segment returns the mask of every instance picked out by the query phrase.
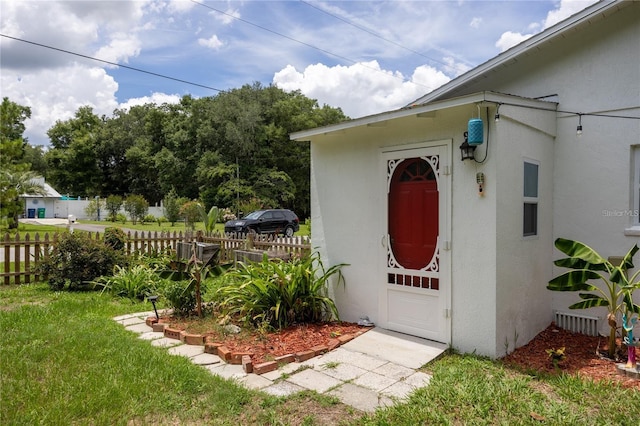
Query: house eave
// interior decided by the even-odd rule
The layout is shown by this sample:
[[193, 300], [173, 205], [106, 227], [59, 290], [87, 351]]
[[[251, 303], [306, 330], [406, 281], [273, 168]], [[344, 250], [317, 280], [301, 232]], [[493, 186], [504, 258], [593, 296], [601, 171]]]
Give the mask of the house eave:
[[426, 104], [407, 107], [401, 109], [364, 117], [332, 125], [291, 133], [290, 140], [301, 142], [310, 140], [314, 138], [333, 134], [364, 126], [375, 127], [384, 125], [388, 121], [412, 116], [421, 117], [433, 117], [437, 111], [467, 105], [476, 104], [482, 106], [489, 104], [494, 105], [503, 104], [551, 111], [555, 111], [558, 103], [544, 101], [487, 91], [433, 102]]

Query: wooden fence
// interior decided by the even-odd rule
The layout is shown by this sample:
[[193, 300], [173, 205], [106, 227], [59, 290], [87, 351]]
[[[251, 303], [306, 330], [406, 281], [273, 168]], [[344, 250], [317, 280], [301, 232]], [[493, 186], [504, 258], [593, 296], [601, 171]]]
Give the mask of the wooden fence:
[[[215, 233], [211, 235], [205, 235], [201, 232], [194, 233], [141, 231], [127, 233], [126, 250], [127, 255], [138, 253], [150, 254], [169, 251], [174, 255], [179, 242], [196, 242], [218, 244], [220, 248], [219, 262], [227, 262], [234, 261], [234, 252], [238, 250], [255, 249], [270, 252], [289, 253], [293, 256], [300, 256], [310, 253], [311, 249], [308, 237], [297, 236], [291, 237], [283, 237], [271, 235], [233, 234]], [[55, 245], [60, 234], [56, 232], [52, 234], [46, 233], [42, 237], [39, 233], [18, 235], [12, 237], [7, 233], [0, 241], [0, 282], [6, 285], [38, 282], [43, 278], [37, 275], [37, 266], [42, 260], [46, 259]], [[102, 239], [103, 233], [96, 232], [89, 234], [92, 239]]]

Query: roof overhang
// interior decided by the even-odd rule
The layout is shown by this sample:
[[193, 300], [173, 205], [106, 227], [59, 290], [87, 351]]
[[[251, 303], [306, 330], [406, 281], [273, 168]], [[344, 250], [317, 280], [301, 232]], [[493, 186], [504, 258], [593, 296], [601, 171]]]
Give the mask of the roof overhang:
[[468, 105], [478, 105], [483, 106], [492, 105], [505, 105], [549, 111], [556, 111], [557, 103], [492, 92], [479, 92], [479, 93], [433, 102], [426, 104], [407, 107], [401, 109], [360, 118], [340, 123], [292, 133], [290, 139], [296, 141], [308, 141], [315, 137], [320, 137], [347, 131], [347, 130], [362, 127], [372, 127], [381, 126], [389, 121], [413, 116], [418, 117], [433, 117], [437, 111]]

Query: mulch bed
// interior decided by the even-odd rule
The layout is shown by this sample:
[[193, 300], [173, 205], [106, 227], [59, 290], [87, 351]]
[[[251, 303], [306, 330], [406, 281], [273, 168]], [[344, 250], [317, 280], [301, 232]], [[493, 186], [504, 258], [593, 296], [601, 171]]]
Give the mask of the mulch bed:
[[353, 335], [367, 331], [367, 327], [360, 326], [354, 323], [344, 322], [330, 322], [314, 324], [305, 324], [293, 326], [277, 331], [261, 333], [255, 330], [250, 331], [243, 328], [241, 332], [236, 334], [224, 332], [222, 327], [216, 325], [203, 329], [202, 320], [178, 318], [164, 318], [164, 322], [170, 323], [172, 329], [185, 330], [190, 333], [202, 334], [206, 336], [208, 341], [222, 343], [233, 352], [242, 352], [251, 353], [252, 363], [257, 364], [271, 360], [276, 357], [303, 352], [317, 346], [329, 346], [331, 342], [341, 336]]
[[[577, 374], [596, 381], [606, 380], [618, 383], [625, 387], [640, 390], [640, 380], [619, 374], [616, 363], [626, 361], [626, 351], [622, 361], [614, 361], [603, 356], [607, 351], [608, 338], [604, 337], [587, 336], [558, 328], [555, 324], [551, 324], [531, 341], [501, 359], [506, 365], [527, 372], [535, 371], [550, 374]], [[341, 336], [353, 335], [367, 331], [368, 328], [347, 322], [332, 322], [297, 325], [279, 331], [265, 332], [244, 329], [236, 334], [225, 332], [223, 328], [214, 321], [195, 318], [182, 318], [166, 317], [162, 321], [170, 323], [173, 328], [207, 336], [208, 341], [223, 343], [233, 352], [243, 352], [250, 353], [253, 364], [272, 360], [276, 357], [303, 352], [317, 346], [329, 346], [330, 342]], [[555, 366], [547, 353], [547, 349], [559, 349], [564, 347], [565, 358]], [[640, 350], [636, 349], [637, 356], [640, 360]]]
[[[550, 374], [559, 374], [563, 373], [576, 374], [598, 381], [605, 380], [614, 382], [626, 387], [640, 390], [640, 380], [619, 374], [617, 367], [618, 362], [626, 362], [626, 346], [624, 352], [624, 358], [619, 361], [613, 361], [600, 354], [607, 354], [608, 337], [597, 337], [574, 333], [559, 328], [553, 323], [536, 336], [532, 341], [501, 359], [505, 364], [516, 367], [524, 371], [538, 371]], [[565, 347], [565, 357], [555, 368], [546, 350], [551, 349], [559, 349]], [[640, 360], [640, 351], [636, 348], [637, 356]]]

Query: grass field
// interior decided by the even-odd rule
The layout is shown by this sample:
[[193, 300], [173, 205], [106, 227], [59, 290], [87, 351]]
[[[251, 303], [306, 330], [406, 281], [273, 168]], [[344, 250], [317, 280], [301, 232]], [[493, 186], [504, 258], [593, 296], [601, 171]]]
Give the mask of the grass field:
[[415, 391], [410, 400], [367, 416], [328, 397], [308, 392], [283, 399], [245, 389], [233, 382], [218, 378], [183, 358], [169, 355], [165, 349], [154, 347], [112, 320], [116, 315], [149, 310], [149, 305], [91, 292], [51, 292], [45, 284], [0, 288], [0, 329], [3, 333], [0, 348], [0, 425], [44, 424], [51, 425], [90, 424], [94, 425], [171, 424], [206, 425], [210, 424], [301, 425], [339, 424], [392, 425], [438, 424], [505, 425], [549, 424], [558, 425], [637, 425], [639, 392], [568, 376], [536, 377], [505, 368], [498, 362], [470, 355], [449, 355], [426, 367], [433, 376], [430, 386]]

